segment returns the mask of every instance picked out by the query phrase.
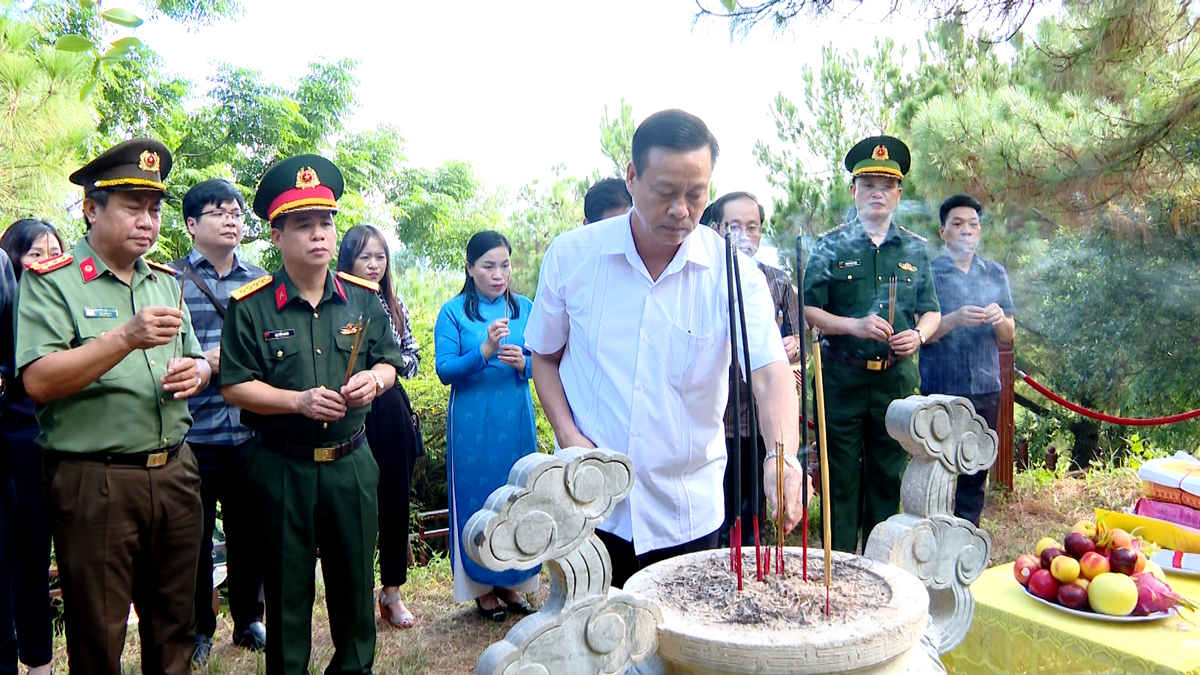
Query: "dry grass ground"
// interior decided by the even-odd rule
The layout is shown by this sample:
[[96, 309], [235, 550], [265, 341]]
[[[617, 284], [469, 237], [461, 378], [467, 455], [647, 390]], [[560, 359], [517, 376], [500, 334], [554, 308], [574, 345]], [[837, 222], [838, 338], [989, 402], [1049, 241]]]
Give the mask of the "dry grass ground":
[[[426, 567], [410, 569], [409, 582], [401, 589], [407, 605], [417, 618], [416, 628], [398, 631], [377, 620], [378, 632], [375, 672], [390, 675], [453, 675], [474, 673], [476, 661], [489, 644], [500, 640], [519, 618], [510, 618], [506, 624], [493, 624], [477, 616], [473, 603], [453, 603], [449, 563], [440, 557]], [[1018, 474], [1014, 491], [1007, 495], [993, 490], [983, 515], [983, 527], [991, 533], [993, 542], [992, 560], [995, 565], [1013, 560], [1018, 554], [1030, 551], [1042, 535], [1061, 539], [1075, 521], [1092, 516], [1094, 507], [1116, 509], [1132, 505], [1138, 495], [1138, 483], [1131, 469], [1095, 469], [1090, 472], [1062, 477], [1042, 470]], [[222, 615], [209, 665], [194, 672], [212, 675], [249, 675], [265, 672], [262, 656], [234, 647], [228, 639], [232, 628], [228, 616]], [[321, 673], [332, 655], [323, 589], [319, 587], [313, 620], [314, 632], [310, 674]], [[130, 630], [122, 672], [132, 675], [140, 673], [136, 630]], [[55, 672], [66, 673], [65, 645], [59, 636], [54, 665]], [[544, 602], [550, 588], [545, 572], [535, 605]], [[787, 542], [799, 546], [800, 538], [794, 533]], [[809, 545], [820, 546], [819, 539], [814, 537]]]

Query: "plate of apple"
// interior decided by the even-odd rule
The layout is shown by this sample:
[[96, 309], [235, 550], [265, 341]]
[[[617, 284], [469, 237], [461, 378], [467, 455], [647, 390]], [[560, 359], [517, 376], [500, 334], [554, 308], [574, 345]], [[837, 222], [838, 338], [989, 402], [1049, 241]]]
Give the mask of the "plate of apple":
[[1196, 603], [1174, 592], [1167, 583], [1162, 569], [1149, 559], [1157, 550], [1157, 546], [1118, 528], [1108, 529], [1103, 525], [1084, 520], [1076, 524], [1060, 544], [1048, 536], [1036, 543], [1035, 554], [1020, 555], [1013, 564], [1014, 577], [1032, 599], [1062, 612], [1093, 620], [1113, 622], [1137, 622], [1161, 620], [1177, 613], [1179, 608], [1197, 609]]

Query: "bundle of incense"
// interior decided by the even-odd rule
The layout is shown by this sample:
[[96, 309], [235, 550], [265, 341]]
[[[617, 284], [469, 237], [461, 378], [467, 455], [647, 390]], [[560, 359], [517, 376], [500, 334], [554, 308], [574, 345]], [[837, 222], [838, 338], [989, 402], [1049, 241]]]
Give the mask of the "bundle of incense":
[[[727, 231], [725, 236], [726, 244], [726, 268], [730, 339], [732, 357], [730, 367], [730, 394], [734, 413], [732, 417], [733, 426], [732, 435], [736, 443], [740, 443], [741, 434], [740, 417], [740, 389], [737, 377], [737, 364], [738, 326], [736, 318], [734, 278], [736, 259], [731, 234]], [[742, 572], [741, 527], [741, 454], [740, 449], [729, 458], [733, 468], [733, 481], [735, 517], [730, 534], [731, 571], [737, 576], [738, 591], [743, 590]]]
[[[888, 320], [889, 326], [894, 329], [895, 306], [897, 294], [897, 288], [898, 280], [896, 276], [892, 275], [889, 280], [889, 292], [888, 309], [889, 313]], [[892, 358], [892, 352], [889, 347], [888, 356], [888, 362], [890, 365]]]
[[345, 381], [347, 384], [354, 373], [354, 367], [362, 344], [365, 340], [367, 332], [369, 328], [370, 318], [367, 319], [365, 324], [362, 323], [362, 314], [360, 313], [359, 319], [356, 323], [358, 330], [355, 335], [349, 360]]
[[[807, 488], [809, 471], [807, 399], [807, 357], [803, 332], [805, 323], [794, 328], [800, 331], [800, 375], [799, 380], [801, 441], [800, 448], [800, 458], [803, 477], [801, 486], [802, 494], [802, 573], [803, 581], [807, 582], [808, 516]], [[804, 323], [804, 283], [802, 261], [802, 238], [797, 234], [795, 243], [796, 253], [796, 271], [799, 307], [799, 321]]]
[[784, 481], [785, 461], [783, 443], [777, 442], [775, 446], [777, 510], [776, 517], [776, 526], [777, 538], [776, 549], [777, 555], [776, 572], [781, 575], [785, 574], [784, 561], [784, 526], [786, 510], [786, 504], [784, 499], [785, 479]]
[[[187, 279], [187, 268], [183, 266], [180, 284], [180, 295], [177, 308], [181, 313], [184, 305], [184, 292]], [[173, 351], [172, 362], [179, 357], [182, 341], [182, 325], [173, 340]]]
[[826, 591], [826, 616], [830, 615], [831, 558], [830, 490], [826, 428], [825, 421], [826, 417], [824, 397], [821, 355], [819, 332], [814, 327], [813, 335], [814, 381], [814, 402], [816, 410], [820, 469], [821, 473], [824, 570], [824, 576]]
[[[747, 392], [753, 392], [753, 386], [747, 327], [744, 305], [743, 289], [740, 276], [740, 259], [735, 248], [732, 255], [733, 261], [733, 276], [736, 292], [742, 353]], [[752, 523], [755, 545], [756, 580], [762, 581], [763, 562], [759, 528], [759, 515], [762, 503], [759, 480], [752, 480], [751, 510], [752, 514]], [[748, 401], [748, 424], [751, 437], [758, 433], [758, 422], [756, 408], [752, 401]], [[740, 485], [736, 503], [740, 512]], [[735, 348], [732, 352], [732, 360], [737, 361], [737, 352]], [[740, 409], [735, 409], [738, 416], [740, 426]], [[740, 436], [735, 436], [738, 441], [740, 445]], [[755, 470], [761, 470], [760, 466]]]

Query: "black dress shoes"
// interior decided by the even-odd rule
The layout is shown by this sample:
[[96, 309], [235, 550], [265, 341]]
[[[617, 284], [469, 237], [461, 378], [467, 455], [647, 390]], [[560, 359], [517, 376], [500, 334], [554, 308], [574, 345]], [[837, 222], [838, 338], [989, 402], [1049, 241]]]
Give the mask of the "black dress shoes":
[[256, 620], [243, 629], [234, 631], [232, 641], [236, 646], [248, 649], [254, 651], [261, 651], [265, 648], [266, 642], [266, 632], [264, 624]]

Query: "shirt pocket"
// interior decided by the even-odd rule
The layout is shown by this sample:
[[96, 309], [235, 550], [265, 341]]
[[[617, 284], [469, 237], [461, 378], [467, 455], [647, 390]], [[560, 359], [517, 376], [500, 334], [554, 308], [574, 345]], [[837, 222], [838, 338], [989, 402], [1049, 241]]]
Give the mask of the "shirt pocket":
[[[123, 321], [108, 319], [86, 319], [77, 324], [77, 329], [80, 345], [88, 344], [122, 325]], [[146, 357], [142, 349], [135, 349], [128, 354], [117, 364], [101, 375], [98, 379], [107, 382], [130, 377], [138, 372], [139, 363], [143, 363]]]
[[[353, 334], [345, 334], [337, 333], [334, 338], [335, 347], [338, 354], [338, 361], [334, 365], [338, 367], [344, 368], [348, 366], [355, 339], [359, 337], [357, 333]], [[366, 347], [366, 338], [363, 339], [364, 344], [360, 346], [359, 352], [356, 356], [353, 372], [357, 373], [360, 369], [360, 364], [365, 363], [367, 354]]]
[[862, 306], [870, 300], [872, 287], [870, 276], [860, 267], [832, 270], [830, 286], [830, 301], [834, 314], [846, 315], [855, 313], [862, 310]]
[[689, 382], [704, 381], [715, 366], [711, 363], [705, 363], [703, 358], [710, 350], [715, 341], [712, 333], [700, 335], [671, 323], [669, 330], [669, 352], [666, 359], [668, 381], [674, 389], [683, 390]]
[[312, 370], [301, 367], [299, 356], [300, 350], [300, 341], [294, 337], [267, 341], [263, 348], [266, 366], [268, 383], [279, 388], [298, 391], [306, 390], [312, 386], [301, 381], [302, 374]]

